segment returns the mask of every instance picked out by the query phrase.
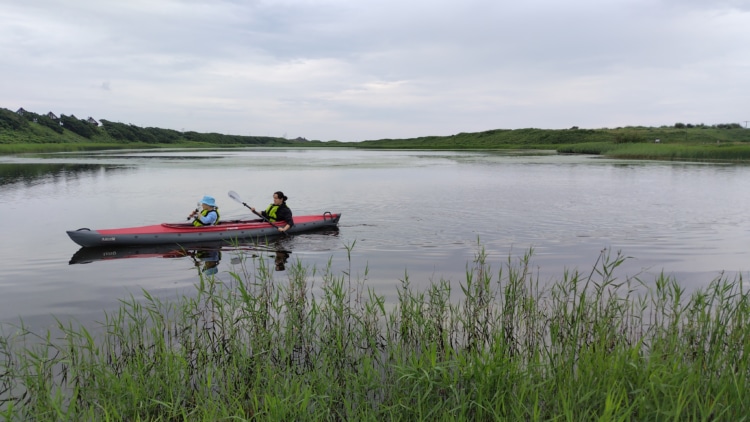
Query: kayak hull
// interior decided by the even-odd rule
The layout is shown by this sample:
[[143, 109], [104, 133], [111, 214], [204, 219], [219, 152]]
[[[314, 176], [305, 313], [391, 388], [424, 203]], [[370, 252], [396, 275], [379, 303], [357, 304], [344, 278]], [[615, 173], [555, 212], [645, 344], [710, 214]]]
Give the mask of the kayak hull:
[[[93, 230], [86, 228], [75, 230], [67, 231], [68, 236], [76, 243], [84, 247], [141, 245], [176, 244], [200, 242], [232, 241], [237, 239], [278, 237], [285, 234], [278, 231], [278, 226], [284, 226], [285, 222], [278, 222], [273, 225], [262, 220], [232, 220], [219, 222], [219, 225], [195, 227], [188, 223], [164, 223], [155, 225], [114, 229]], [[295, 225], [285, 233], [291, 234], [304, 232], [324, 228], [337, 227], [341, 214], [325, 213], [317, 215], [294, 216]]]

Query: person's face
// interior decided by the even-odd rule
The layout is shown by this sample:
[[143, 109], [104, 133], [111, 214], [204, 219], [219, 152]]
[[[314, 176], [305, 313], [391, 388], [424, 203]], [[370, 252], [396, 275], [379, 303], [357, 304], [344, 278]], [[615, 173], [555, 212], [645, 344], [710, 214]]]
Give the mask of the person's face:
[[202, 208], [205, 210], [207, 210], [211, 208], [210, 206], [204, 203], [201, 203]]
[[275, 205], [279, 205], [283, 202], [281, 198], [279, 198], [275, 193], [273, 196], [273, 202]]

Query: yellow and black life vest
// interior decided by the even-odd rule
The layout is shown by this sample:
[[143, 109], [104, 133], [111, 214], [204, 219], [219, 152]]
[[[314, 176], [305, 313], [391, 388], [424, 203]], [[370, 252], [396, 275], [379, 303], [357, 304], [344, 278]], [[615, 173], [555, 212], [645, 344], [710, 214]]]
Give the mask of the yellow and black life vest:
[[270, 204], [266, 210], [264, 214], [268, 219], [271, 222], [275, 222], [277, 221], [277, 217], [276, 213], [280, 205]]
[[[217, 217], [213, 225], [215, 225], [219, 223], [220, 217], [218, 210], [218, 208], [214, 208], [216, 209], [202, 210], [199, 215], [205, 216], [204, 217], [208, 215], [208, 213], [213, 212], [215, 212]], [[197, 218], [193, 221], [193, 225], [197, 227], [206, 225], [200, 221], [201, 220]]]

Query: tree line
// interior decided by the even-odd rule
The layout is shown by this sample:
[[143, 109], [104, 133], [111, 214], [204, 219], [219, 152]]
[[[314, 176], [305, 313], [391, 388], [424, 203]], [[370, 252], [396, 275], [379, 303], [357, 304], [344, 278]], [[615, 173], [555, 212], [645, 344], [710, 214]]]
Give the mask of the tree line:
[[566, 129], [496, 129], [473, 133], [462, 133], [446, 136], [430, 136], [402, 139], [381, 139], [358, 142], [310, 142], [303, 138], [292, 140], [276, 137], [228, 135], [216, 133], [183, 132], [175, 130], [152, 127], [144, 127], [101, 119], [100, 124], [92, 119], [79, 119], [72, 115], [62, 115], [57, 118], [20, 109], [18, 113], [0, 107], [0, 143], [66, 143], [70, 142], [172, 144], [258, 145], [279, 146], [307, 143], [322, 146], [353, 146], [363, 148], [480, 148], [517, 147], [543, 147], [598, 142], [621, 144], [653, 142], [691, 142], [706, 143], [729, 142], [750, 142], [750, 133], [738, 123], [728, 123], [712, 125], [683, 123], [679, 122], [669, 126], [653, 127], [628, 126], [611, 129], [581, 129], [576, 126]]
[[[58, 118], [21, 109], [16, 112], [0, 107], [0, 132], [9, 132], [10, 136], [0, 137], [0, 143], [12, 141], [13, 134], [32, 133], [38, 137], [55, 142], [70, 141], [72, 135], [89, 141], [100, 142], [166, 144], [195, 143], [203, 143], [225, 145], [258, 145], [291, 144], [300, 141], [266, 136], [252, 136], [228, 135], [217, 133], [202, 133], [191, 131], [184, 132], [168, 129], [152, 127], [144, 127], [102, 119], [98, 122], [78, 118], [73, 115], [62, 115]], [[37, 125], [44, 130], [36, 130], [34, 125]], [[64, 139], [55, 135], [67, 136]]]

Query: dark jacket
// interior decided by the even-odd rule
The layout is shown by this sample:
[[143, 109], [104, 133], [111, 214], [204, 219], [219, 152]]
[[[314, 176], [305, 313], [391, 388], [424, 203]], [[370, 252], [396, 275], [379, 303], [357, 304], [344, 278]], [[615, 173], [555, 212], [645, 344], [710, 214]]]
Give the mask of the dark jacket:
[[290, 227], [290, 228], [294, 226], [294, 223], [291, 209], [285, 204], [285, 202], [278, 206], [271, 204], [264, 212], [263, 210], [261, 214], [265, 217], [271, 222], [282, 221], [286, 222]]

